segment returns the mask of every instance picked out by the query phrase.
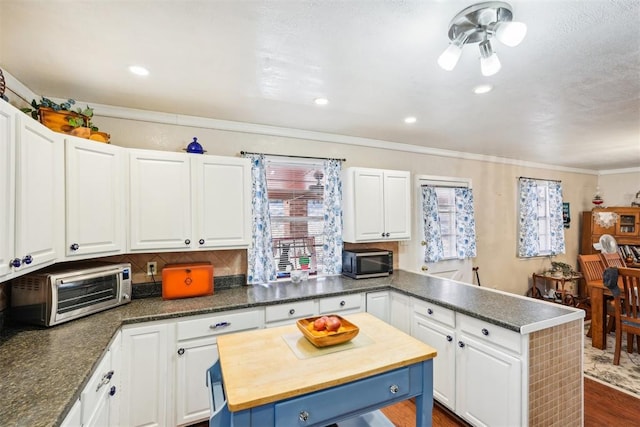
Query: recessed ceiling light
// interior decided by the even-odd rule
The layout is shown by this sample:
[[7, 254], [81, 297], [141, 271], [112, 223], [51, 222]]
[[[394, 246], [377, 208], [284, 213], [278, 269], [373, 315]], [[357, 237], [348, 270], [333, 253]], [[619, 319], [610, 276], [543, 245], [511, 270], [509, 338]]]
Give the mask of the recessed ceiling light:
[[314, 101], [315, 104], [318, 105], [327, 105], [329, 101], [328, 100], [327, 98], [316, 98]]
[[404, 122], [407, 124], [411, 124], [416, 123], [417, 120], [416, 117], [411, 116], [404, 118]]
[[134, 74], [141, 76], [145, 76], [149, 75], [149, 71], [145, 68], [141, 66], [135, 66], [135, 65], [129, 67], [129, 71]]
[[489, 84], [485, 84], [481, 85], [475, 86], [472, 91], [476, 94], [484, 94], [490, 92], [493, 88], [493, 86]]

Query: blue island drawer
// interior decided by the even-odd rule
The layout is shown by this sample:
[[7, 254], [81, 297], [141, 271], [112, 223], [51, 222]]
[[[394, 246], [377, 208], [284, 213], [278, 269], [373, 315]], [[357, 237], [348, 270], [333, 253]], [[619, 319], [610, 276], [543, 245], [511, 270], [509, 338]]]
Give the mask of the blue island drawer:
[[410, 368], [403, 368], [327, 390], [313, 393], [275, 404], [275, 426], [309, 426], [322, 425], [338, 416], [347, 414], [355, 408], [364, 408], [370, 405], [377, 405], [384, 402], [402, 400], [411, 397], [415, 392], [411, 393], [410, 386]]

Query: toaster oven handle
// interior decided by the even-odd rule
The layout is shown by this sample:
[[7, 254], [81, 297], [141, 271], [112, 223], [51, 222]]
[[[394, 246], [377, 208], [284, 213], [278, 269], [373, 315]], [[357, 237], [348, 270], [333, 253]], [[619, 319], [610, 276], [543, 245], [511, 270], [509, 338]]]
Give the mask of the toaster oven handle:
[[123, 271], [119, 268], [113, 268], [115, 269], [103, 270], [95, 273], [83, 274], [85, 275], [64, 276], [61, 278], [56, 280], [56, 284], [63, 284], [67, 282], [74, 282], [84, 280], [86, 280], [111, 274], [118, 274]]

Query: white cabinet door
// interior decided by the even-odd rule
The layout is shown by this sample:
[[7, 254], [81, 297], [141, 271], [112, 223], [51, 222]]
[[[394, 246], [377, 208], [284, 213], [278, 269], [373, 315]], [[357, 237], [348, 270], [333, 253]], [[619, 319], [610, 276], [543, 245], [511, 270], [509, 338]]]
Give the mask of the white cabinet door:
[[2, 237], [0, 240], [0, 277], [7, 275], [11, 272], [10, 262], [14, 255], [15, 200], [15, 160], [16, 116], [18, 111], [9, 104], [5, 102], [0, 101], [0, 204], [3, 206], [0, 210], [0, 234]]
[[410, 299], [408, 296], [400, 294], [396, 292], [390, 292], [390, 324], [400, 330], [410, 335], [411, 320]]
[[521, 416], [522, 397], [521, 388], [522, 380], [521, 361], [464, 333], [460, 333], [458, 337], [458, 347], [456, 361], [457, 368], [456, 377], [456, 394], [457, 414], [477, 426], [510, 426], [521, 425]]
[[390, 311], [389, 292], [384, 291], [382, 292], [371, 292], [366, 294], [366, 311], [371, 314], [384, 321], [390, 324], [390, 318], [389, 313]]
[[196, 341], [177, 344], [176, 355], [176, 386], [175, 390], [176, 406], [176, 425], [185, 425], [208, 419], [210, 417], [209, 396], [210, 391], [206, 384], [206, 372], [218, 359], [216, 337]]
[[385, 200], [384, 207], [384, 213], [385, 223], [384, 228], [385, 234], [385, 238], [391, 240], [410, 239], [411, 235], [410, 196], [410, 173], [403, 171], [384, 171], [384, 196]]
[[366, 240], [380, 240], [384, 238], [385, 223], [384, 214], [384, 178], [382, 170], [372, 170], [360, 169], [355, 172], [354, 180], [355, 182], [353, 196], [355, 200], [355, 213], [354, 217], [355, 225], [355, 239], [359, 241]]
[[215, 156], [198, 156], [192, 158], [192, 169], [194, 197], [194, 222], [196, 226], [193, 234], [197, 248], [232, 247], [247, 247], [250, 241], [251, 225], [251, 168], [249, 159]]
[[456, 357], [456, 349], [457, 343], [455, 330], [446, 326], [430, 320], [418, 313], [414, 311], [411, 329], [411, 335], [425, 343], [431, 346], [437, 350], [437, 356], [434, 360], [433, 371], [433, 378], [434, 398], [454, 412], [456, 408], [455, 401]]
[[168, 324], [154, 324], [122, 329], [122, 367], [121, 390], [123, 394], [120, 407], [120, 425], [133, 427], [138, 426], [167, 426], [168, 391], [172, 389], [173, 385], [169, 371]]
[[343, 215], [344, 219], [343, 234], [344, 241], [351, 242], [369, 242], [391, 240], [406, 240], [411, 238], [410, 191], [410, 172], [363, 168], [350, 168], [343, 171]]
[[134, 251], [166, 249], [188, 249], [194, 246], [192, 232], [191, 193], [189, 157], [182, 153], [175, 153], [144, 150], [129, 150], [130, 194], [129, 228], [130, 232], [130, 249]]
[[66, 255], [71, 258], [85, 258], [92, 255], [110, 255], [120, 253], [124, 248], [125, 229], [124, 216], [125, 187], [124, 182], [124, 160], [122, 148], [80, 138], [68, 137], [65, 142], [66, 159]]
[[62, 257], [64, 237], [64, 141], [62, 135], [51, 131], [25, 114], [24, 117], [18, 116], [18, 126], [16, 198], [16, 224], [14, 257], [22, 260], [22, 266], [16, 269], [22, 272], [53, 263], [58, 258]]

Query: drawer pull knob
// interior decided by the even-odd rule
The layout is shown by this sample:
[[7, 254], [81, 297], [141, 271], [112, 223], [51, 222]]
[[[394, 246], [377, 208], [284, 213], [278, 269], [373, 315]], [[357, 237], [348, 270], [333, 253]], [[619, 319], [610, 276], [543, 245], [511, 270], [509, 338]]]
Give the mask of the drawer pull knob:
[[343, 307], [347, 304], [346, 303], [343, 299], [342, 302], [341, 300], [339, 304], [342, 308]]
[[184, 348], [180, 348], [177, 350], [177, 354], [179, 355], [183, 355], [185, 353], [185, 349]]
[[309, 413], [306, 411], [301, 411], [299, 414], [299, 420], [302, 421], [307, 421], [309, 417]]
[[32, 263], [33, 259], [34, 258], [30, 255], [26, 255], [22, 260], [23, 263], [28, 265]]
[[109, 391], [109, 395], [112, 396], [114, 396], [116, 393], [116, 386], [112, 386]]
[[11, 266], [15, 268], [16, 268], [20, 267], [22, 263], [21, 259], [17, 258], [14, 258], [10, 263]]
[[204, 239], [200, 239], [199, 242], [200, 245], [204, 245], [205, 241]]
[[79, 244], [75, 243], [74, 243], [70, 245], [70, 249], [73, 251], [75, 251], [79, 249]]
[[465, 345], [464, 342], [460, 341], [459, 340], [458, 345], [461, 349], [462, 348], [466, 346]]
[[451, 335], [447, 335], [446, 339], [447, 339], [448, 342], [451, 342], [453, 339]]
[[191, 242], [190, 239], [187, 239], [184, 241], [185, 245], [190, 245]]
[[231, 325], [231, 322], [228, 322], [225, 321], [210, 325], [210, 329], [214, 329], [227, 327]]
[[485, 328], [484, 327], [481, 331], [483, 335], [487, 336], [489, 335], [489, 331]]
[[427, 313], [430, 315], [434, 314], [433, 313], [433, 311], [430, 307], [428, 310], [427, 308]]
[[398, 393], [399, 389], [399, 386], [395, 384], [394, 384], [389, 387], [389, 391], [393, 394], [394, 394]]
[[293, 315], [295, 313], [295, 309], [290, 309], [289, 311], [289, 315]]

